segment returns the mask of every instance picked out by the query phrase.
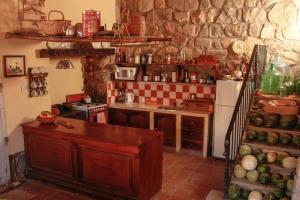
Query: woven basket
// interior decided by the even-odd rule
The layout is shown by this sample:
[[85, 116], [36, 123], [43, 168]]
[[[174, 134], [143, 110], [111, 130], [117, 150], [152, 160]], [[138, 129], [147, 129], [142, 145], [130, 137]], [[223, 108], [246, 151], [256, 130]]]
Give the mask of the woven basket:
[[[48, 16], [48, 20], [45, 20], [41, 22], [41, 33], [45, 35], [52, 35], [50, 36], [59, 35], [64, 35], [64, 30], [67, 26], [71, 25], [71, 21], [69, 20], [64, 20], [64, 15], [61, 11], [53, 10], [49, 12]], [[51, 20], [50, 17], [52, 13], [57, 13], [61, 14], [62, 18], [63, 19]]]

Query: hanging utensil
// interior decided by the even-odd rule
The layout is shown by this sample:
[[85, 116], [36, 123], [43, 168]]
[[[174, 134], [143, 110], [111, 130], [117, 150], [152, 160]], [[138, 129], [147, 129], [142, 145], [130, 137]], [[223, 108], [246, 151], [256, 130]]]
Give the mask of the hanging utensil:
[[64, 47], [64, 58], [59, 61], [56, 66], [56, 69], [73, 69], [75, 68], [73, 64], [70, 60], [66, 58], [66, 50]]

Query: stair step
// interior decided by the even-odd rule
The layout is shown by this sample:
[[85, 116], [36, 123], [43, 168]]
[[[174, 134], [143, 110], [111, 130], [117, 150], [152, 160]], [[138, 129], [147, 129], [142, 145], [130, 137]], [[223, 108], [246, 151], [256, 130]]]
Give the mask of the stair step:
[[262, 131], [269, 132], [284, 133], [294, 135], [300, 135], [300, 131], [298, 130], [289, 130], [277, 128], [273, 128], [261, 127], [254, 126], [250, 124], [247, 125], [247, 130]]
[[271, 185], [267, 185], [261, 184], [257, 182], [251, 182], [246, 179], [240, 179], [233, 176], [231, 180], [231, 183], [238, 185], [242, 188], [252, 191], [259, 191], [265, 194], [267, 194], [274, 191], [276, 188], [276, 187]]
[[250, 146], [254, 149], [268, 150], [273, 151], [281, 151], [287, 152], [297, 157], [300, 156], [300, 149], [299, 149], [288, 147], [281, 145], [271, 145], [263, 143], [255, 142], [249, 142], [245, 140], [244, 139], [243, 144], [245, 144]]

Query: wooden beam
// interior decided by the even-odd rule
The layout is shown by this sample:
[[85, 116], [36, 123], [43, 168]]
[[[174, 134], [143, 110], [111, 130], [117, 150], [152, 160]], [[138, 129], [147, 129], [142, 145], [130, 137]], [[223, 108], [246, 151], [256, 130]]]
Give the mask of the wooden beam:
[[140, 36], [136, 36], [126, 37], [121, 38], [110, 36], [104, 36], [84, 37], [80, 37], [60, 36], [48, 36], [37, 34], [33, 34], [15, 33], [7, 32], [5, 36], [6, 39], [26, 39], [42, 41], [55, 42], [99, 42], [120, 43], [140, 43], [144, 42], [163, 41], [172, 41], [172, 38], [156, 37], [149, 37], [145, 36], [145, 37]]
[[105, 56], [110, 56], [115, 54], [115, 49], [111, 48], [107, 48], [105, 49], [43, 49], [37, 50], [37, 57], [42, 58], [54, 58], [73, 57], [92, 56], [100, 56], [98, 57]]

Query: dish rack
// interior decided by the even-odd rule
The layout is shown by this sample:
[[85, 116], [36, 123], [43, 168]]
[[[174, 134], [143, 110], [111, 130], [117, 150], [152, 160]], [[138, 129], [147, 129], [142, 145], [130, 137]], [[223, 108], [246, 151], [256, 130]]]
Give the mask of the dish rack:
[[29, 68], [29, 96], [32, 97], [38, 97], [43, 96], [48, 94], [47, 87], [47, 82], [46, 78], [48, 75], [44, 67], [37, 67], [33, 68]]

